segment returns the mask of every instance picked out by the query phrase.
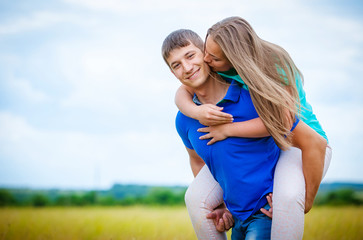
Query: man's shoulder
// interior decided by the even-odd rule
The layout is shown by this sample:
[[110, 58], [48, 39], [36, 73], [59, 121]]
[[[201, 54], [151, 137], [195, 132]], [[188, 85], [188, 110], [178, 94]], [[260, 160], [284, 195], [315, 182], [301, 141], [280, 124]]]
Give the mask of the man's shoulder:
[[182, 112], [178, 111], [176, 115], [176, 121], [177, 123], [180, 122], [182, 123], [188, 121], [195, 120], [183, 114]]
[[182, 128], [190, 128], [190, 127], [195, 125], [199, 123], [198, 121], [183, 114], [182, 112], [178, 111], [178, 112], [176, 116], [175, 122], [177, 127]]
[[185, 115], [180, 111], [178, 111], [176, 115], [176, 119], [183, 118], [189, 118]]

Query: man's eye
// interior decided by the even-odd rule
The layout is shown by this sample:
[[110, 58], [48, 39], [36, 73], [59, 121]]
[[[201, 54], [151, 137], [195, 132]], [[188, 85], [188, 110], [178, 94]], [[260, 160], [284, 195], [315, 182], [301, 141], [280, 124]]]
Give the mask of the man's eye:
[[195, 54], [192, 54], [188, 55], [188, 58], [192, 58], [194, 55]]
[[174, 69], [175, 69], [179, 67], [180, 65], [181, 64], [176, 64], [171, 67]]

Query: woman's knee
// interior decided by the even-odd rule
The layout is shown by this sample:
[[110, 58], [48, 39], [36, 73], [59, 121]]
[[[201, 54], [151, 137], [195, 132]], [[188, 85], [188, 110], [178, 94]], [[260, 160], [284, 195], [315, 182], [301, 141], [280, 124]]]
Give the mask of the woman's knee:
[[189, 208], [195, 207], [200, 204], [201, 198], [200, 193], [199, 193], [192, 187], [188, 187], [187, 191], [186, 192], [184, 197], [185, 203], [188, 209]]
[[273, 203], [274, 209], [287, 208], [300, 208], [304, 211], [305, 203], [305, 188], [297, 187], [297, 188], [291, 191], [285, 190], [278, 191], [273, 193]]
[[282, 208], [286, 208], [287, 206], [292, 207], [296, 207], [304, 209], [305, 205], [305, 182], [302, 176], [302, 179], [289, 179], [289, 181], [282, 182], [281, 181], [279, 185], [274, 185], [273, 199], [273, 203], [274, 207]]
[[185, 202], [188, 209], [195, 208], [201, 208], [207, 210], [212, 210], [218, 206], [223, 203], [223, 191], [220, 186], [215, 180], [206, 166], [204, 166], [190, 185], [187, 190], [185, 196]]
[[209, 205], [207, 204], [206, 204], [208, 200], [208, 195], [204, 194], [204, 192], [199, 190], [191, 185], [187, 190], [184, 197], [185, 203], [188, 209], [195, 208], [205, 208]]
[[210, 185], [208, 190], [206, 189], [203, 191], [194, 185], [191, 184], [189, 188], [187, 190], [185, 194], [185, 203], [188, 209], [195, 208], [200, 208], [205, 209], [211, 211], [213, 210], [221, 204], [223, 203], [223, 192], [220, 187], [218, 183], [216, 183], [212, 186]]

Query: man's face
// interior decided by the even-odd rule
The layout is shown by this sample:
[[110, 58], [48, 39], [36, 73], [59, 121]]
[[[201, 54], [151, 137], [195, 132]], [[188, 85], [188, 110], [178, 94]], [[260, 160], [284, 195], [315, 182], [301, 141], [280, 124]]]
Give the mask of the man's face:
[[170, 52], [170, 56], [166, 59], [174, 75], [179, 79], [181, 83], [194, 89], [198, 88], [204, 84], [208, 78], [210, 70], [208, 66], [203, 59], [204, 56], [202, 51], [197, 47], [193, 44], [191, 42], [189, 46], [175, 49]]

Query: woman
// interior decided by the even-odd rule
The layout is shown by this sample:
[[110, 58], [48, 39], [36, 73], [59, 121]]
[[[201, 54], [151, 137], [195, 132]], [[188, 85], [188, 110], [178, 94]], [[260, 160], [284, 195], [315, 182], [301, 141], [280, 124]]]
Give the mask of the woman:
[[[321, 180], [329, 165], [331, 157], [331, 149], [328, 145], [325, 152], [320, 152], [304, 137], [304, 133], [294, 132], [292, 138], [287, 138], [291, 121], [297, 112], [303, 121], [316, 131], [321, 137], [327, 140], [326, 136], [305, 98], [305, 93], [302, 87], [301, 74], [286, 51], [280, 47], [259, 38], [252, 28], [244, 19], [237, 17], [225, 19], [211, 27], [208, 31], [205, 46], [205, 60], [213, 70], [225, 77], [231, 78], [240, 82], [250, 91], [251, 97], [260, 118], [240, 123], [231, 123], [200, 129], [200, 131], [209, 132], [204, 138], [212, 138], [210, 144], [228, 137], [256, 137], [270, 134], [284, 151], [280, 157], [275, 172], [273, 203], [272, 239], [302, 239], [303, 233], [304, 213], [310, 210]], [[204, 125], [211, 126], [211, 123], [230, 122], [232, 117], [223, 113], [217, 107], [208, 105], [197, 107], [189, 100], [192, 93], [188, 92], [186, 88], [181, 88], [176, 95], [176, 102], [180, 110], [185, 114], [201, 121]], [[187, 206], [189, 196], [198, 195], [198, 191], [187, 192], [186, 198]], [[290, 94], [291, 98], [286, 98], [286, 92]], [[292, 145], [302, 149], [291, 148]]]

